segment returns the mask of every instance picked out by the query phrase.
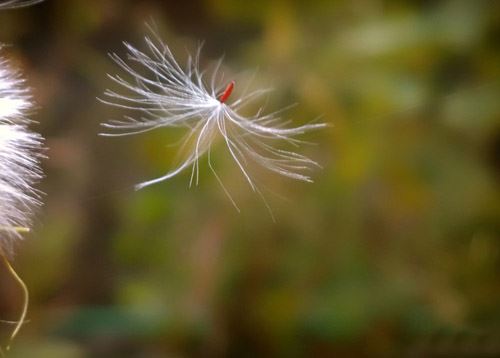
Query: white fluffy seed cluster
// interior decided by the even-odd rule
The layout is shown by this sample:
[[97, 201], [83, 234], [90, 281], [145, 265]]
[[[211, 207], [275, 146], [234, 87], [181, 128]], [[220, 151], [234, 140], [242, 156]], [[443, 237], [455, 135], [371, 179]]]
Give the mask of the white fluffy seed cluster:
[[30, 228], [32, 215], [35, 208], [40, 205], [40, 194], [33, 185], [41, 179], [42, 173], [40, 166], [43, 138], [38, 134], [31, 131], [28, 127], [30, 121], [26, 116], [32, 106], [29, 92], [19, 74], [13, 70], [5, 59], [0, 58], [0, 249], [7, 255], [12, 255], [14, 250], [14, 243], [21, 238], [20, 232]]
[[144, 37], [148, 51], [144, 52], [125, 42], [128, 53], [127, 61], [114, 54], [110, 57], [126, 72], [127, 78], [117, 75], [109, 77], [123, 89], [122, 93], [109, 90], [105, 92], [106, 98], [102, 102], [133, 111], [136, 115], [126, 116], [121, 120], [113, 120], [103, 125], [109, 130], [102, 135], [113, 136], [122, 136], [141, 133], [163, 127], [178, 127], [187, 129], [181, 149], [190, 148], [185, 160], [177, 167], [160, 177], [137, 185], [137, 189], [166, 180], [191, 167], [191, 183], [198, 183], [199, 173], [199, 158], [206, 154], [210, 169], [222, 184], [213, 167], [210, 158], [211, 145], [217, 137], [221, 138], [231, 156], [254, 191], [260, 192], [247, 168], [249, 163], [253, 162], [271, 171], [290, 178], [303, 181], [311, 181], [308, 171], [318, 165], [315, 161], [293, 150], [281, 148], [281, 144], [286, 143], [296, 148], [302, 143], [297, 137], [309, 131], [325, 127], [323, 123], [309, 124], [298, 126], [291, 126], [291, 121], [281, 118], [282, 110], [270, 113], [264, 113], [264, 107], [259, 108], [254, 115], [249, 116], [242, 114], [242, 108], [252, 103], [269, 90], [263, 89], [243, 94], [237, 98], [230, 97], [234, 83], [223, 80], [220, 70], [221, 61], [210, 71], [200, 69], [199, 63], [200, 51], [194, 57], [189, 56], [187, 65], [183, 67], [177, 62], [168, 46], [152, 30], [152, 37]]

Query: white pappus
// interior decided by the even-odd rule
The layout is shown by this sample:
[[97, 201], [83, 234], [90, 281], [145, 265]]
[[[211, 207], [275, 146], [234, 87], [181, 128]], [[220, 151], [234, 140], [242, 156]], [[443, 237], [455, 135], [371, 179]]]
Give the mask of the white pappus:
[[[21, 238], [21, 233], [29, 230], [34, 209], [41, 204], [39, 191], [34, 188], [34, 184], [40, 180], [43, 174], [40, 165], [42, 155], [43, 137], [29, 129], [30, 121], [27, 116], [27, 112], [33, 107], [30, 94], [18, 72], [14, 71], [6, 60], [0, 56], [0, 259], [12, 277], [18, 284], [22, 291], [24, 297], [22, 309], [18, 321], [14, 325], [6, 350], [10, 350], [10, 345], [25, 322], [29, 301], [29, 292], [26, 285], [10, 263], [9, 258], [13, 255], [15, 243]], [[23, 7], [41, 2], [43, 0], [0, 0], [0, 10]], [[0, 356], [6, 356], [0, 346]]]
[[32, 106], [28, 91], [24, 86], [24, 82], [5, 60], [0, 58], [0, 251], [9, 256], [13, 255], [14, 242], [21, 237], [20, 232], [28, 230], [31, 223], [32, 214], [35, 208], [40, 205], [40, 193], [34, 188], [34, 184], [40, 180], [42, 176], [40, 162], [43, 139], [40, 135], [31, 131], [28, 127], [30, 122], [26, 115]]
[[163, 127], [185, 127], [187, 132], [181, 147], [189, 149], [189, 153], [180, 165], [157, 178], [136, 185], [136, 190], [169, 179], [191, 166], [191, 176], [190, 185], [198, 182], [200, 157], [207, 153], [209, 167], [234, 205], [238, 209], [213, 167], [210, 158], [210, 152], [213, 141], [218, 137], [222, 138], [230, 154], [253, 190], [261, 194], [247, 168], [247, 164], [254, 162], [271, 171], [293, 179], [310, 182], [309, 170], [318, 165], [315, 161], [297, 152], [279, 148], [281, 141], [296, 147], [303, 142], [296, 138], [308, 131], [325, 127], [324, 122], [291, 127], [289, 120], [285, 120], [280, 117], [282, 110], [266, 114], [261, 106], [253, 116], [247, 116], [241, 113], [241, 109], [269, 91], [267, 88], [249, 92], [247, 88], [241, 97], [234, 99], [230, 97], [235, 85], [234, 81], [223, 83], [220, 71], [222, 59], [209, 71], [200, 69], [199, 62], [201, 45], [195, 56], [189, 56], [186, 66], [182, 67], [175, 58], [168, 46], [153, 32], [151, 36], [145, 36], [147, 51], [143, 52], [126, 42], [124, 44], [128, 52], [126, 61], [114, 53], [109, 55], [127, 75], [128, 80], [116, 74], [108, 76], [124, 90], [124, 94], [108, 89], [102, 102], [137, 112], [136, 116], [125, 116], [120, 120], [112, 120], [102, 125], [108, 130], [100, 135], [111, 136], [123, 136], [141, 133]]

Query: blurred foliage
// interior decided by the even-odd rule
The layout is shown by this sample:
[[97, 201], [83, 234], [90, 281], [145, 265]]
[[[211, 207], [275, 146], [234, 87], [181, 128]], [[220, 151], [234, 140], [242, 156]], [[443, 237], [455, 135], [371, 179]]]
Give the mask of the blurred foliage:
[[[49, 148], [43, 190], [47, 193], [36, 230], [19, 248], [15, 264], [31, 289], [30, 320], [15, 343], [12, 357], [71, 357], [256, 356], [317, 357], [468, 355], [500, 355], [500, 201], [498, 184], [500, 164], [499, 2], [491, 1], [263, 1], [196, 0], [192, 1], [48, 0], [31, 8], [0, 13], [0, 41], [12, 45], [1, 51], [23, 69], [39, 108], [34, 116]], [[243, 210], [238, 215], [205, 164], [199, 186], [188, 189], [189, 173], [135, 193], [132, 185], [165, 172], [175, 161], [175, 149], [167, 146], [178, 138], [176, 131], [160, 130], [146, 135], [116, 139], [97, 137], [100, 122], [126, 114], [95, 101], [111, 83], [105, 74], [117, 72], [107, 53], [124, 54], [123, 39], [140, 47], [146, 21], [155, 22], [163, 38], [181, 58], [202, 39], [204, 64], [224, 55], [227, 73], [250, 73], [257, 68], [254, 85], [274, 87], [267, 104], [270, 109], [298, 102], [287, 114], [299, 123], [320, 117], [333, 126], [306, 139], [319, 144], [302, 148], [325, 167], [315, 174], [315, 183], [306, 185], [267, 174], [261, 175], [264, 192], [277, 218], [274, 224], [259, 197], [247, 186], [221, 144], [215, 153], [217, 170]], [[0, 274], [0, 319], [14, 319], [20, 307], [18, 290], [3, 270]], [[1, 332], [6, 339], [10, 326], [2, 323]]]

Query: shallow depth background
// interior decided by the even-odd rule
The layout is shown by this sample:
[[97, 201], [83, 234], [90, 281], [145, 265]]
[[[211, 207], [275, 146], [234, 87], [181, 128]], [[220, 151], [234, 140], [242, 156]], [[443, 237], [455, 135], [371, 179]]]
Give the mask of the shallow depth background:
[[[388, 356], [500, 352], [500, 197], [498, 187], [500, 160], [499, 6], [497, 1], [259, 1], [202, 0], [190, 1], [49, 0], [32, 8], [0, 12], [0, 41], [12, 45], [1, 51], [23, 70], [39, 107], [34, 117], [40, 124], [33, 127], [46, 135], [49, 159], [44, 162], [47, 177], [40, 186], [47, 194], [33, 233], [19, 247], [15, 263], [31, 290], [30, 320], [16, 342], [12, 357], [69, 357], [256, 356], [319, 357]], [[218, 172], [243, 210], [238, 215], [204, 162], [200, 186], [188, 189], [189, 173], [135, 193], [131, 186], [164, 173], [174, 164], [176, 149], [166, 145], [179, 138], [179, 133], [164, 128], [138, 137], [98, 138], [99, 123], [128, 113], [101, 105], [96, 99], [111, 83], [105, 74], [119, 72], [106, 53], [124, 54], [123, 39], [142, 49], [146, 21], [155, 22], [162, 37], [181, 59], [202, 40], [206, 41], [202, 55], [204, 65], [225, 54], [225, 74], [243, 73], [243, 78], [258, 68], [253, 85], [275, 88], [267, 103], [270, 110], [298, 102], [287, 114], [301, 124], [320, 116], [333, 126], [304, 138], [318, 144], [300, 149], [325, 166], [313, 174], [315, 184], [304, 184], [264, 173], [259, 180], [277, 219], [274, 224], [261, 199], [250, 190], [221, 142], [215, 153]], [[0, 273], [0, 319], [15, 319], [21, 306], [19, 291], [3, 269]], [[11, 327], [2, 323], [0, 333], [5, 341]]]

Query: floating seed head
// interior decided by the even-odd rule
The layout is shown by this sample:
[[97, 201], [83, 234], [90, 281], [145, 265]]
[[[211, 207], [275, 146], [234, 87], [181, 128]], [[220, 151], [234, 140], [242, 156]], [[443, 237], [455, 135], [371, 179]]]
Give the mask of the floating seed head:
[[126, 60], [113, 53], [111, 57], [127, 76], [113, 75], [108, 76], [123, 89], [123, 93], [107, 90], [103, 102], [132, 111], [136, 115], [126, 116], [121, 120], [112, 120], [102, 125], [108, 130], [102, 135], [111, 136], [123, 136], [141, 133], [164, 127], [181, 127], [186, 129], [186, 134], [182, 148], [190, 148], [189, 153], [180, 165], [160, 177], [139, 184], [135, 187], [139, 189], [169, 179], [191, 166], [191, 183], [198, 183], [199, 173], [199, 159], [207, 153], [209, 167], [222, 185], [210, 162], [210, 149], [216, 138], [221, 138], [227, 149], [249, 184], [254, 190], [258, 189], [247, 168], [248, 163], [253, 162], [271, 171], [287, 177], [303, 181], [311, 181], [308, 171], [318, 163], [303, 155], [288, 149], [281, 149], [282, 141], [297, 147], [301, 142], [297, 137], [309, 131], [325, 127], [323, 123], [309, 124], [293, 127], [288, 120], [283, 120], [280, 116], [282, 110], [266, 114], [261, 106], [254, 115], [249, 116], [242, 114], [242, 108], [267, 93], [268, 89], [261, 89], [235, 97], [231, 94], [236, 85], [234, 81], [223, 83], [220, 76], [221, 61], [211, 70], [201, 70], [199, 65], [200, 47], [194, 57], [190, 55], [185, 68], [178, 63], [168, 46], [152, 30], [152, 35], [144, 37], [147, 49], [144, 53], [128, 43], [124, 43], [129, 53]]

